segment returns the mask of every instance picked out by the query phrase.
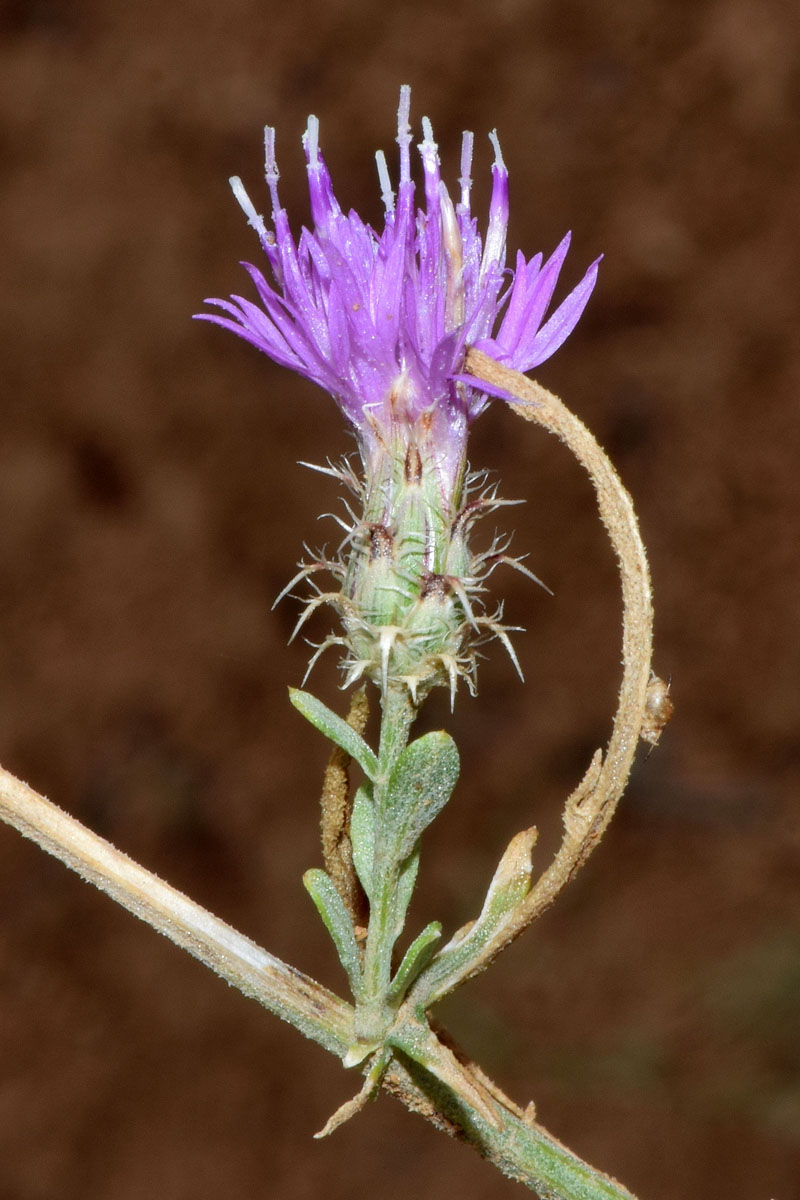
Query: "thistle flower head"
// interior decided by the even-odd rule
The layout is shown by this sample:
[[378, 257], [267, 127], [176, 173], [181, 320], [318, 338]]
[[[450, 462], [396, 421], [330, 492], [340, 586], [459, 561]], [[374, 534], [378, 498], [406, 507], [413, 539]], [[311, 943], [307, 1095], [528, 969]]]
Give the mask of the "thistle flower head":
[[[402, 87], [398, 117], [399, 176], [395, 192], [383, 153], [376, 156], [386, 219], [381, 233], [339, 206], [320, 150], [317, 119], [310, 116], [304, 139], [313, 226], [295, 238], [279, 198], [274, 129], [266, 129], [266, 180], [272, 203], [272, 228], [267, 227], [237, 177], [231, 180], [233, 191], [262, 244], [269, 271], [245, 264], [258, 294], [259, 304], [240, 296], [208, 301], [222, 311], [199, 315], [237, 333], [273, 358], [330, 391], [357, 433], [365, 480], [355, 485], [362, 508], [335, 559], [322, 556], [300, 570], [316, 592], [299, 624], [322, 604], [332, 604], [343, 622], [345, 637], [330, 637], [322, 644], [345, 646], [347, 682], [366, 674], [382, 686], [406, 686], [415, 699], [440, 682], [454, 688], [460, 676], [474, 687], [476, 646], [497, 636], [514, 657], [500, 613], [484, 612], [485, 581], [500, 560], [519, 566], [498, 543], [488, 553], [472, 555], [468, 542], [473, 521], [500, 504], [492, 488], [477, 497], [465, 471], [468, 426], [487, 404], [487, 390], [462, 373], [466, 350], [473, 346], [523, 372], [544, 361], [563, 343], [580, 317], [596, 280], [596, 262], [552, 315], [547, 315], [569, 242], [568, 234], [548, 259], [518, 255], [514, 272], [507, 269], [508, 175], [495, 133], [492, 193], [485, 236], [470, 211], [472, 133], [464, 133], [459, 194], [455, 204], [440, 176], [439, 157], [430, 122], [423, 118], [420, 150], [425, 206], [417, 208], [411, 167], [410, 88]], [[324, 593], [312, 578], [322, 568], [334, 576], [338, 590]], [[352, 486], [352, 472], [341, 477]]]
[[571, 236], [567, 234], [549, 258], [517, 256], [515, 272], [506, 271], [508, 176], [496, 134], [490, 135], [494, 147], [493, 184], [486, 234], [482, 236], [470, 208], [473, 134], [463, 134], [459, 196], [455, 204], [440, 176], [439, 157], [430, 122], [425, 117], [419, 150], [424, 178], [424, 208], [417, 209], [411, 167], [410, 88], [402, 87], [398, 117], [399, 179], [395, 194], [383, 153], [376, 154], [385, 215], [383, 232], [372, 229], [353, 210], [345, 215], [338, 202], [319, 146], [317, 118], [310, 116], [304, 137], [313, 229], [303, 228], [296, 241], [279, 198], [274, 129], [266, 129], [266, 179], [272, 203], [272, 230], [267, 227], [237, 177], [231, 180], [232, 189], [261, 242], [268, 261], [270, 280], [256, 266], [245, 264], [258, 293], [260, 305], [241, 296], [207, 301], [223, 311], [199, 315], [237, 333], [280, 363], [309, 378], [333, 394], [368, 453], [400, 426], [415, 426], [423, 417], [446, 491], [462, 461], [468, 423], [487, 405], [486, 393], [458, 380], [467, 346], [473, 345], [523, 372], [550, 358], [574, 328], [594, 287], [598, 264], [593, 264], [578, 285], [545, 321]]

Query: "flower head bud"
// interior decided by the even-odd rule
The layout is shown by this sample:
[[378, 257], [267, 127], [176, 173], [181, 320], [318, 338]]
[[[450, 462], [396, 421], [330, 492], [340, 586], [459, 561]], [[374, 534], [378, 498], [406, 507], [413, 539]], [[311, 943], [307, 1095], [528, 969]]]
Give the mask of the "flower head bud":
[[343, 587], [330, 597], [343, 619], [348, 650], [347, 679], [368, 675], [384, 686], [403, 679], [414, 692], [464, 676], [473, 684], [475, 643], [495, 633], [507, 644], [504, 626], [482, 612], [482, 579], [493, 566], [491, 554], [472, 558], [466, 539], [473, 518], [497, 502], [486, 496], [465, 517], [466, 447], [468, 427], [489, 401], [485, 385], [473, 386], [462, 375], [466, 348], [473, 346], [524, 372], [552, 355], [576, 325], [596, 280], [597, 262], [548, 319], [544, 320], [569, 243], [569, 234], [546, 262], [518, 255], [515, 272], [507, 271], [508, 175], [495, 133], [492, 195], [485, 241], [470, 210], [472, 134], [464, 134], [459, 201], [455, 206], [441, 177], [438, 150], [427, 117], [419, 150], [423, 169], [425, 208], [415, 211], [411, 165], [410, 88], [402, 87], [398, 115], [399, 178], [395, 193], [383, 153], [376, 157], [386, 219], [381, 233], [340, 208], [319, 146], [319, 121], [311, 116], [303, 139], [313, 222], [295, 241], [280, 203], [273, 129], [266, 129], [266, 180], [271, 200], [273, 229], [269, 230], [237, 178], [232, 188], [266, 255], [272, 282], [255, 266], [246, 266], [261, 303], [240, 296], [208, 301], [222, 311], [199, 315], [231, 330], [332, 393], [357, 434], [364, 473], [360, 494], [363, 507], [334, 571]]

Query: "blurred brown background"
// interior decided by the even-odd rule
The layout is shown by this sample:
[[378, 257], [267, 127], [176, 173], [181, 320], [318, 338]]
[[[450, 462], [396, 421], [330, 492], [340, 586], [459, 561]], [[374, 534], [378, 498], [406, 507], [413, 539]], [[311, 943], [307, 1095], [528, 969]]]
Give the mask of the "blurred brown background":
[[[800, 761], [798, 376], [799, 32], [796, 5], [775, 0], [439, 3], [312, 2], [7, 0], [0, 5], [0, 114], [3, 360], [0, 459], [0, 758], [7, 767], [278, 954], [341, 990], [342, 977], [299, 879], [318, 860], [315, 798], [326, 747], [287, 705], [285, 685], [301, 681], [307, 648], [286, 643], [297, 605], [270, 606], [308, 541], [334, 536], [316, 517], [339, 504], [334, 484], [295, 465], [352, 449], [333, 402], [228, 334], [188, 320], [206, 297], [249, 287], [237, 261], [259, 252], [225, 184], [234, 172], [259, 196], [262, 123], [277, 124], [283, 199], [297, 225], [308, 217], [299, 136], [314, 111], [341, 201], [380, 221], [373, 150], [392, 151], [398, 84], [412, 83], [414, 118], [430, 115], [453, 184], [462, 128], [476, 130], [477, 208], [486, 204], [491, 154], [485, 134], [496, 125], [512, 177], [511, 251], [551, 250], [567, 227], [575, 231], [563, 288], [604, 251], [599, 285], [576, 335], [537, 377], [566, 398], [613, 455], [637, 503], [652, 563], [657, 605], [657, 670], [672, 677], [677, 714], [659, 749], [641, 761], [606, 843], [554, 911], [441, 1013], [444, 1021], [515, 1099], [536, 1099], [542, 1121], [574, 1149], [649, 1200], [800, 1197], [800, 826], [796, 801]], [[385, 1098], [323, 1144], [310, 1137], [359, 1081], [7, 829], [0, 829], [0, 1200], [210, 1200], [217, 1197], [510, 1197], [522, 1190]], [[552, 846], [560, 804], [607, 733], [619, 674], [618, 585], [588, 487], [565, 450], [497, 405], [475, 425], [471, 460], [499, 471], [505, 496], [524, 497], [515, 544], [556, 595], [497, 572], [528, 683], [521, 687], [499, 649], [482, 668], [480, 698], [434, 707], [430, 720], [449, 722], [466, 760], [458, 795], [426, 840], [415, 928], [436, 915], [451, 929], [474, 914], [497, 857], [511, 833], [535, 820]], [[341, 708], [333, 657], [316, 668], [313, 689]]]

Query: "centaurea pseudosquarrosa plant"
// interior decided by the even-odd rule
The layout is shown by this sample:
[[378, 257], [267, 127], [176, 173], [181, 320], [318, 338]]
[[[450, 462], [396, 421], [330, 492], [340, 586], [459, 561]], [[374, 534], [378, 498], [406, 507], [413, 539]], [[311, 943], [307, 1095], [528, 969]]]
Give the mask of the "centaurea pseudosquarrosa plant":
[[[307, 577], [315, 593], [299, 623], [324, 603], [334, 606], [343, 628], [320, 645], [342, 647], [346, 686], [363, 680], [345, 720], [304, 690], [291, 692], [294, 705], [335, 744], [322, 791], [324, 870], [311, 869], [303, 879], [332, 937], [354, 995], [352, 1006], [278, 960], [133, 862], [19, 781], [0, 770], [0, 816], [261, 1003], [367, 1076], [360, 1093], [332, 1116], [322, 1133], [330, 1132], [384, 1086], [436, 1124], [467, 1139], [500, 1169], [550, 1200], [633, 1200], [626, 1188], [579, 1160], [537, 1124], [532, 1104], [521, 1110], [429, 1024], [429, 1011], [439, 999], [480, 970], [547, 908], [597, 845], [621, 796], [640, 736], [655, 746], [672, 709], [667, 687], [650, 670], [652, 613], [647, 563], [630, 499], [594, 438], [557, 398], [521, 375], [553, 354], [573, 330], [595, 284], [596, 262], [562, 303], [548, 313], [569, 238], [546, 260], [518, 255], [513, 273], [505, 265], [509, 181], [495, 134], [492, 196], [485, 238], [470, 210], [472, 135], [464, 134], [459, 201], [454, 205], [442, 180], [430, 123], [423, 120], [424, 208], [414, 207], [408, 88], [402, 88], [398, 125], [400, 169], [396, 196], [383, 155], [377, 157], [386, 217], [382, 234], [339, 208], [319, 149], [317, 121], [310, 117], [304, 140], [314, 226], [295, 239], [279, 201], [273, 130], [267, 129], [266, 173], [274, 227], [269, 230], [237, 178], [231, 184], [266, 254], [270, 278], [248, 265], [259, 299], [211, 300], [222, 312], [203, 314], [331, 392], [356, 433], [362, 472], [347, 463], [323, 468], [352, 490], [359, 508], [336, 555], [318, 554], [288, 585]], [[450, 798], [459, 770], [459, 752], [443, 730], [408, 741], [417, 709], [433, 686], [447, 686], [453, 698], [460, 677], [475, 691], [475, 653], [481, 642], [497, 636], [515, 658], [499, 610], [486, 612], [486, 579], [500, 561], [519, 567], [502, 540], [481, 554], [469, 549], [472, 522], [503, 501], [466, 469], [467, 431], [492, 395], [509, 401], [515, 412], [557, 434], [584, 466], [596, 490], [601, 516], [619, 560], [623, 595], [623, 676], [613, 733], [565, 804], [563, 842], [549, 867], [533, 880], [534, 827], [517, 833], [502, 855], [479, 915], [440, 947], [441, 925], [432, 921], [395, 957], [415, 879], [421, 834]], [[381, 709], [380, 743], [373, 750], [364, 739], [369, 682], [378, 687]], [[327, 570], [336, 586], [326, 593], [315, 580]], [[352, 794], [348, 771], [354, 763], [362, 778]]]

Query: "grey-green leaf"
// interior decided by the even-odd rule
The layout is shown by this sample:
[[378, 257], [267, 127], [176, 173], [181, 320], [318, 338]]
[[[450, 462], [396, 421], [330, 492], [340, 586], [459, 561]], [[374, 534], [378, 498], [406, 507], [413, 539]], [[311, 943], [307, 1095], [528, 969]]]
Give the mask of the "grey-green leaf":
[[401, 860], [410, 854], [423, 831], [444, 807], [451, 795], [459, 774], [459, 754], [453, 739], [444, 731], [435, 731], [422, 736], [407, 746], [399, 758], [389, 779], [385, 804], [386, 820], [390, 830], [386, 841], [393, 846], [396, 859]]
[[395, 889], [394, 902], [394, 938], [400, 937], [404, 926], [407, 912], [412, 896], [418, 871], [420, 855], [418, 847], [405, 861], [401, 866]]
[[362, 990], [362, 976], [360, 958], [350, 917], [331, 878], [322, 869], [312, 868], [304, 874], [303, 881], [334, 943], [341, 962], [348, 976], [353, 994], [358, 1000]]
[[373, 889], [373, 872], [375, 837], [375, 817], [370, 784], [362, 784], [357, 790], [353, 800], [350, 822], [350, 837], [355, 870], [368, 898], [372, 899]]
[[481, 912], [477, 920], [468, 924], [445, 945], [419, 980], [415, 993], [416, 1000], [425, 1008], [455, 988], [461, 982], [480, 970], [488, 947], [523, 902], [530, 889], [532, 869], [532, 851], [538, 834], [534, 827], [516, 834], [504, 852], [491, 883]]
[[440, 937], [442, 927], [440, 922], [430, 922], [408, 948], [392, 981], [387, 998], [390, 1003], [400, 1003], [414, 980], [427, 964], [433, 955], [436, 943]]
[[369, 779], [374, 780], [377, 770], [377, 758], [365, 741], [348, 723], [311, 694], [299, 689], [289, 688], [290, 701], [302, 715], [313, 725], [357, 762]]

